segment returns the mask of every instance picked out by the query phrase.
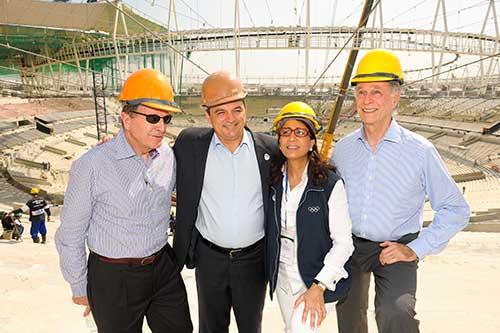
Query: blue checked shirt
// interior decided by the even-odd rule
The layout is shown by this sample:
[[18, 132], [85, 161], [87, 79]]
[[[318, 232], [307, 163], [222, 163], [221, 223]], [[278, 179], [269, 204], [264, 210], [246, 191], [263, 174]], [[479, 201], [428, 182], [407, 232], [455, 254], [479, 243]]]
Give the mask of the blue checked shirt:
[[444, 249], [450, 239], [467, 225], [470, 213], [468, 206], [433, 145], [426, 139], [399, 126], [393, 119], [391, 125], [374, 152], [364, 136], [363, 126], [338, 142], [334, 150], [332, 161], [339, 170], [346, 184], [353, 235], [378, 242], [389, 240], [396, 240], [408, 233], [414, 233], [422, 229], [424, 204], [427, 196], [435, 213], [432, 224], [421, 231], [418, 238], [407, 245], [416, 253], [418, 259], [423, 259], [426, 255], [438, 253]]
[[168, 223], [171, 204], [171, 196], [175, 181], [175, 160], [171, 148], [164, 144], [159, 149], [152, 151], [146, 161], [137, 155], [128, 143], [122, 131], [115, 138], [104, 144], [96, 146], [73, 163], [64, 200], [64, 205], [61, 215], [61, 224], [56, 233], [55, 239], [60, 258], [60, 265], [64, 277], [70, 284], [73, 295], [77, 297], [86, 295], [87, 269], [86, 244], [91, 251], [110, 258], [146, 257], [160, 250], [167, 242]]

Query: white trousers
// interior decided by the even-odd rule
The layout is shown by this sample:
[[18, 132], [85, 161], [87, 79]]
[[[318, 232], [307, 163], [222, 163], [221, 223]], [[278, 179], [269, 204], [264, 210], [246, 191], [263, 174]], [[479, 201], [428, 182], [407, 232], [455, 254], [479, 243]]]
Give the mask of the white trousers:
[[[310, 328], [310, 316], [308, 315], [307, 320], [305, 324], [302, 323], [302, 315], [304, 308], [304, 301], [294, 310], [294, 306], [296, 299], [308, 289], [300, 278], [301, 287], [299, 291], [292, 291], [291, 285], [298, 282], [297, 277], [291, 277], [287, 275], [286, 270], [280, 268], [276, 289], [276, 293], [282, 317], [285, 324], [285, 333], [318, 333], [319, 331], [317, 327], [313, 329]], [[329, 303], [325, 304], [327, 315], [334, 309], [335, 303]]]

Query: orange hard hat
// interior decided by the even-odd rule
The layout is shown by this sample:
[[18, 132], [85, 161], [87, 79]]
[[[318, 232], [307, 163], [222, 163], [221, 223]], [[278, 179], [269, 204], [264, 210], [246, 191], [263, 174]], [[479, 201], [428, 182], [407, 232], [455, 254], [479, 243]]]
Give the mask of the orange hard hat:
[[144, 105], [152, 108], [170, 112], [181, 112], [180, 107], [175, 103], [174, 98], [173, 90], [166, 76], [158, 71], [153, 69], [141, 69], [131, 74], [124, 83], [119, 99], [129, 105]]
[[247, 92], [244, 88], [239, 78], [226, 71], [218, 71], [208, 76], [204, 81], [202, 87], [202, 107], [208, 108], [232, 102], [244, 99], [247, 95]]

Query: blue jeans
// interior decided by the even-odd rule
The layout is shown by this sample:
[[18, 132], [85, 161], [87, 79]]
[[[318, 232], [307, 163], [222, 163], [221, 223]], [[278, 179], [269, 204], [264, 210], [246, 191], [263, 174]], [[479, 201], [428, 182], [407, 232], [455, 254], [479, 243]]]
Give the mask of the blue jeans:
[[46, 235], [47, 231], [46, 227], [45, 220], [39, 220], [37, 221], [31, 221], [31, 226], [30, 233], [32, 238], [35, 239], [37, 238], [39, 233], [43, 236]]

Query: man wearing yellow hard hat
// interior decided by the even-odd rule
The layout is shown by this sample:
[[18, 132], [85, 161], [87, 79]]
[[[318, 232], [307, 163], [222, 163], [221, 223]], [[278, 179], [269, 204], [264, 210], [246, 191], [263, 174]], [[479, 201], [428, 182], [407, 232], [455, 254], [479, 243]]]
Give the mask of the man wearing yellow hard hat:
[[[22, 208], [15, 210], [10, 213], [15, 214], [29, 213], [29, 219], [31, 223], [30, 234], [34, 243], [40, 243], [45, 244], [47, 240], [47, 229], [45, 221], [45, 215], [47, 215], [47, 220], [50, 221], [51, 219], [51, 212], [49, 206], [47, 202], [44, 198], [39, 196], [40, 188], [34, 187], [30, 189], [30, 193], [33, 197], [29, 200], [26, 203]], [[39, 236], [39, 235], [41, 235], [41, 241]]]
[[[337, 305], [339, 333], [368, 333], [367, 323], [368, 293], [371, 275], [375, 281], [375, 316], [379, 333], [419, 333], [419, 322], [415, 317], [417, 263], [428, 255], [438, 253], [444, 249], [451, 238], [467, 225], [470, 213], [468, 206], [434, 146], [426, 139], [400, 126], [393, 115], [400, 99], [403, 73], [399, 60], [395, 54], [387, 50], [377, 49], [366, 53], [359, 63], [356, 73], [351, 82], [355, 90], [355, 105], [362, 124], [361, 128], [339, 141], [334, 150], [332, 158], [346, 184], [355, 248], [352, 259], [352, 284], [346, 300]], [[427, 197], [435, 213], [432, 225], [423, 229], [423, 208]]]
[[251, 132], [246, 126], [246, 104], [244, 100], [247, 94], [239, 78], [225, 71], [218, 71], [208, 76], [202, 84], [202, 105], [211, 128], [189, 128], [182, 131], [176, 141], [174, 148], [177, 161], [177, 185], [176, 230], [174, 238], [174, 248], [180, 267], [195, 268], [198, 296], [200, 333], [228, 332], [231, 308], [234, 312], [239, 333], [260, 333], [266, 286], [264, 262], [264, 219], [267, 203], [270, 164], [277, 152], [275, 140], [267, 135]]
[[[85, 315], [91, 310], [99, 332], [142, 332], [143, 320], [145, 316], [152, 332], [192, 332], [192, 328], [185, 287], [172, 249], [167, 242], [171, 196], [175, 183], [175, 160], [171, 148], [162, 142], [173, 113], [182, 111], [174, 101], [172, 87], [165, 76], [156, 70], [142, 69], [130, 75], [125, 82], [119, 99], [123, 102], [121, 118], [123, 128], [114, 139], [93, 148], [73, 163], [61, 215], [61, 225], [57, 231], [55, 239], [63, 275], [71, 287], [74, 303], [86, 306]], [[86, 245], [91, 250], [87, 262]]]

